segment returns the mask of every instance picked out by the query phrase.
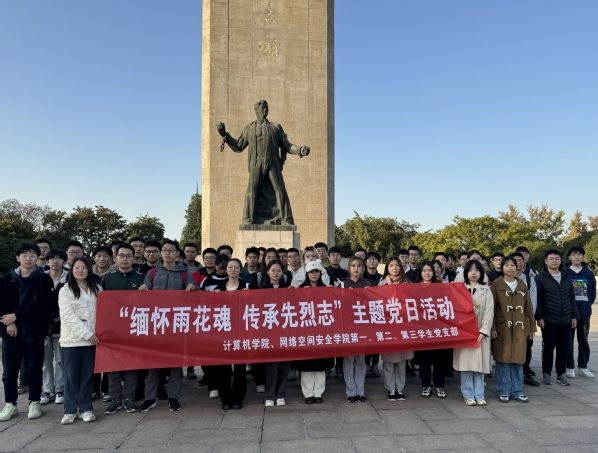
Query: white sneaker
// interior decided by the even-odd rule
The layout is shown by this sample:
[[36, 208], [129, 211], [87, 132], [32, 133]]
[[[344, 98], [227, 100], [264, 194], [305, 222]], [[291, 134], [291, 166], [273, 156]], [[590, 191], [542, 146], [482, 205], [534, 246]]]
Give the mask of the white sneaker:
[[566, 377], [569, 378], [575, 378], [575, 370], [573, 369], [568, 369], [567, 367], [566, 372]]
[[55, 396], [54, 393], [44, 392], [41, 396], [40, 400], [40, 404], [43, 405], [47, 404], [52, 400], [56, 397]]
[[219, 398], [219, 391], [217, 390], [212, 390], [211, 392], [210, 390], [209, 397], [210, 399], [214, 399]]
[[265, 407], [273, 407], [275, 404], [276, 403], [272, 400], [265, 400]]
[[13, 403], [6, 403], [5, 407], [3, 409], [0, 413], [0, 422], [9, 421], [13, 416], [18, 415], [18, 411], [17, 406], [12, 404]]
[[286, 402], [284, 398], [278, 398], [276, 402], [276, 405], [279, 406], [285, 406], [286, 404]]
[[590, 370], [586, 368], [584, 369], [580, 369], [578, 370], [580, 375], [587, 378], [594, 378], [594, 374], [593, 373], [589, 371]]
[[87, 411], [85, 412], [79, 416], [83, 421], [83, 422], [87, 423], [92, 422], [96, 420], [96, 416], [94, 415], [93, 411]]
[[63, 404], [64, 402], [64, 392], [56, 392], [55, 399], [55, 404]]
[[73, 424], [75, 420], [75, 414], [64, 414], [63, 419], [62, 417], [61, 423], [62, 425]]
[[256, 392], [259, 393], [265, 393], [265, 385], [257, 385], [256, 388]]

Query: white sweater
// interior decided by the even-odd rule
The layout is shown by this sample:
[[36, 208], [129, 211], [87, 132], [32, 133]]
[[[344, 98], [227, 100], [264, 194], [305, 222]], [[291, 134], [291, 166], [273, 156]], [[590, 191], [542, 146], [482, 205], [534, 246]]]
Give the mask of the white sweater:
[[76, 299], [69, 287], [66, 285], [59, 291], [59, 306], [61, 322], [61, 330], [60, 343], [61, 347], [69, 347], [92, 346], [88, 340], [95, 334], [96, 314], [96, 296], [81, 289], [81, 294], [80, 298]]

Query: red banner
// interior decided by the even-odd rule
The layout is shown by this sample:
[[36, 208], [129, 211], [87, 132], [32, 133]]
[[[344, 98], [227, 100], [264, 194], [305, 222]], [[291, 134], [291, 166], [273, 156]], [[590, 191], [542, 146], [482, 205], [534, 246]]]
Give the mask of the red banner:
[[354, 290], [328, 287], [255, 290], [214, 293], [199, 291], [101, 291], [97, 303], [96, 333], [100, 341], [96, 354], [96, 372], [106, 372], [119, 370], [280, 361], [368, 354], [384, 352], [467, 347], [477, 347], [478, 327], [471, 296], [463, 284], [402, 284]]

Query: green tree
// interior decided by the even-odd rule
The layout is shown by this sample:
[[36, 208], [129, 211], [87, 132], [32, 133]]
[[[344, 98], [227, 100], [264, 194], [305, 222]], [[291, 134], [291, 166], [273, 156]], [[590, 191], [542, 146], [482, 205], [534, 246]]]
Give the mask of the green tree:
[[199, 192], [196, 185], [196, 191], [192, 196], [189, 204], [186, 210], [185, 215], [186, 223], [182, 231], [181, 238], [181, 246], [188, 242], [193, 242], [197, 244], [199, 249], [201, 249], [201, 235], [202, 231], [201, 227], [202, 221], [202, 196]]
[[164, 238], [165, 228], [164, 226], [157, 217], [152, 217], [147, 214], [138, 216], [135, 221], [128, 225], [126, 235], [128, 239], [136, 236], [141, 237], [147, 240], [152, 239], [160, 241]]
[[67, 216], [62, 224], [62, 232], [72, 239], [76, 239], [82, 243], [85, 252], [88, 254], [98, 245], [104, 245], [116, 239], [126, 239], [127, 222], [119, 214], [112, 210], [102, 206], [97, 206], [93, 208], [77, 206], [70, 215]]
[[351, 250], [361, 247], [369, 251], [376, 251], [381, 254], [383, 261], [397, 253], [399, 249], [408, 246], [411, 240], [416, 233], [419, 224], [410, 224], [404, 221], [399, 222], [396, 218], [380, 218], [369, 216], [362, 217], [355, 211], [355, 216], [347, 221], [339, 227], [335, 228], [335, 243], [340, 243], [342, 246]]

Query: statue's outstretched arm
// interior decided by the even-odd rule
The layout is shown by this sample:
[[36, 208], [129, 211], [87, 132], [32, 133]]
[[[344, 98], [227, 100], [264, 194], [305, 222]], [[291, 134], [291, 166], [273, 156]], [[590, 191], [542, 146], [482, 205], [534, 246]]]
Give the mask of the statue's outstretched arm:
[[218, 133], [223, 137], [224, 143], [228, 144], [231, 149], [235, 152], [241, 153], [248, 145], [247, 135], [246, 133], [247, 127], [243, 132], [239, 138], [240, 139], [235, 139], [226, 131], [224, 123], [218, 123], [217, 128]]

